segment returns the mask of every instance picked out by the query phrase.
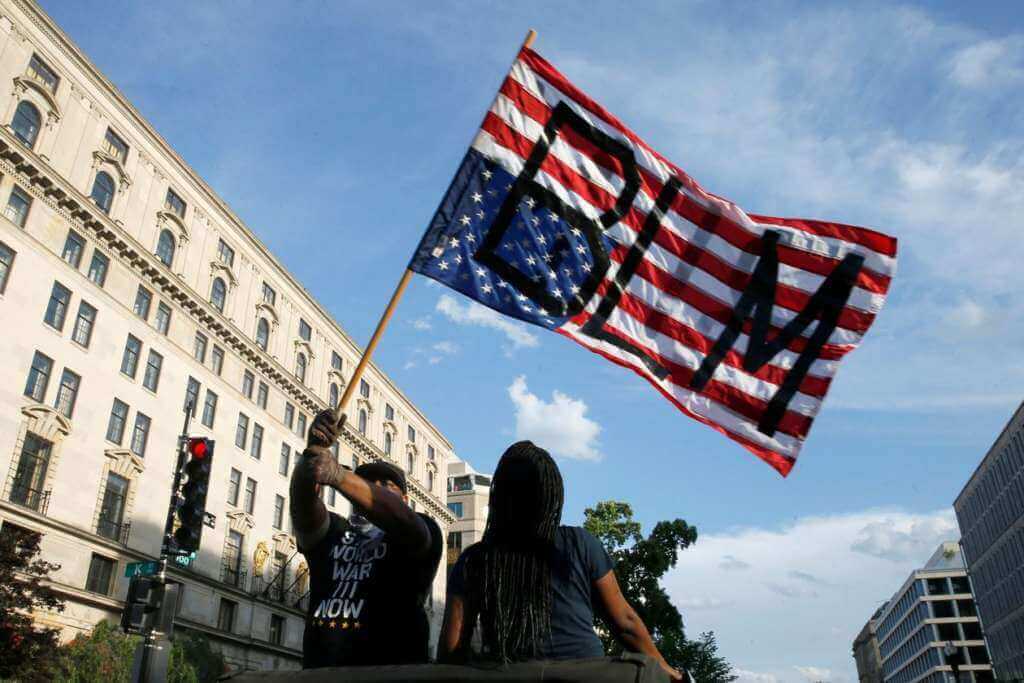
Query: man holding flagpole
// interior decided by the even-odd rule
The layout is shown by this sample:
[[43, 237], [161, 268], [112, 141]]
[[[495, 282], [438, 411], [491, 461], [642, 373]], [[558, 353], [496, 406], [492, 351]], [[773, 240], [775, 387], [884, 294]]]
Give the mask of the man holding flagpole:
[[[310, 572], [310, 598], [303, 643], [303, 668], [424, 663], [428, 662], [429, 621], [423, 607], [442, 555], [442, 532], [434, 520], [409, 508], [405, 475], [399, 468], [384, 462], [363, 463], [353, 471], [339, 464], [330, 451], [345, 420], [337, 421], [334, 412], [326, 409], [313, 420], [306, 448], [293, 470], [290, 489], [290, 512], [299, 549], [305, 555]], [[347, 520], [327, 510], [319, 493], [323, 486], [331, 486], [352, 503], [352, 513]]]

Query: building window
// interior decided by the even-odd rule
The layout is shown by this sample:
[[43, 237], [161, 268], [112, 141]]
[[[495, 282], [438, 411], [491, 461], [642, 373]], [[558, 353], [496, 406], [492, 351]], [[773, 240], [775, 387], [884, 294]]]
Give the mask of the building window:
[[31, 398], [36, 401], [40, 402], [44, 401], [50, 375], [52, 371], [53, 363], [52, 359], [37, 351], [34, 355], [32, 363], [24, 391], [24, 395]]
[[72, 333], [72, 341], [85, 348], [89, 347], [96, 318], [97, 309], [84, 301], [81, 301], [78, 313]]
[[290, 446], [286, 443], [282, 443], [279, 461], [279, 474], [287, 476], [289, 471], [291, 452]]
[[46, 496], [43, 491], [50, 459], [51, 443], [28, 431], [25, 438], [12, 485], [10, 496], [11, 502], [39, 511], [42, 503]]
[[258, 460], [261, 459], [263, 436], [264, 431], [262, 426], [254, 423], [253, 428], [253, 432], [250, 450], [250, 456]]
[[407, 434], [408, 442], [415, 445], [416, 437], [416, 432], [413, 426], [409, 425], [407, 428]]
[[122, 444], [123, 437], [126, 425], [129, 410], [129, 406], [115, 397], [108, 422], [108, 426], [106, 436], [107, 440], [118, 445]]
[[257, 394], [257, 405], [266, 411], [268, 400], [269, 389], [267, 384], [261, 381], [258, 385]]
[[155, 252], [158, 257], [167, 267], [171, 267], [173, 262], [176, 245], [175, 239], [169, 230], [163, 229], [159, 236], [157, 248]]
[[55, 281], [44, 317], [44, 322], [60, 332], [63, 328], [71, 295], [71, 291], [58, 282]]
[[80, 376], [70, 370], [65, 368], [62, 374], [54, 406], [59, 412], [69, 419], [71, 419], [75, 405], [80, 383]]
[[102, 212], [109, 214], [112, 204], [113, 197], [115, 192], [115, 185], [111, 176], [103, 171], [99, 171], [96, 175], [90, 197]]
[[284, 509], [285, 500], [283, 496], [275, 495], [274, 511], [272, 524], [275, 529], [282, 529], [283, 525]]
[[447, 505], [450, 510], [457, 518], [461, 519], [463, 516], [463, 502], [449, 502]]
[[281, 645], [284, 639], [285, 621], [284, 617], [274, 614], [270, 616], [269, 638], [269, 642], [274, 645]]
[[[237, 603], [221, 597], [218, 614], [217, 628], [222, 631], [229, 632], [233, 631], [233, 627], [237, 608]], [[233, 534], [238, 532], [229, 532]], [[238, 556], [240, 559], [240, 552]], [[235, 571], [237, 574], [237, 567]]]
[[435, 448], [431, 445], [427, 445], [427, 456], [429, 461], [435, 461]]
[[364, 398], [369, 399], [370, 393], [370, 388], [368, 383], [363, 379], [361, 379], [359, 389], [360, 396]]
[[216, 394], [207, 388], [206, 394], [201, 422], [205, 426], [212, 429], [214, 425], [218, 398]]
[[285, 406], [284, 415], [284, 421], [289, 430], [294, 430], [294, 421], [295, 409], [293, 404], [286, 402]]
[[270, 326], [266, 319], [261, 317], [258, 321], [256, 335], [256, 343], [263, 351], [267, 351], [269, 342], [269, 334]]
[[237, 506], [238, 502], [241, 479], [241, 473], [238, 469], [231, 468], [229, 478], [229, 483], [227, 501], [231, 506]]
[[122, 165], [126, 162], [128, 151], [128, 147], [121, 137], [117, 135], [114, 131], [108, 128], [106, 132], [102, 148], [109, 155], [119, 161]]
[[146, 449], [151, 422], [150, 418], [140, 412], [137, 412], [129, 450], [140, 457], [144, 457]]
[[143, 379], [143, 386], [155, 393], [157, 391], [162, 367], [162, 355], [151, 349], [148, 358]]
[[207, 345], [207, 337], [202, 333], [197, 331], [195, 336], [193, 354], [194, 358], [202, 364], [205, 364]]
[[254, 374], [247, 370], [243, 372], [242, 393], [248, 399], [251, 401], [254, 387]]
[[384, 439], [384, 453], [389, 456], [392, 454], [393, 440], [390, 432], [385, 432]]
[[108, 476], [102, 502], [97, 528], [97, 534], [118, 541], [122, 541], [123, 518], [129, 483], [126, 478], [115, 473], [111, 472]]
[[10, 273], [16, 253], [4, 243], [0, 242], [0, 294], [4, 294], [8, 282]]
[[220, 240], [218, 246], [218, 259], [230, 268], [233, 267], [235, 253], [233, 249], [224, 242], [224, 240]]
[[337, 384], [331, 382], [329, 390], [329, 404], [331, 408], [337, 408], [340, 396], [339, 392], [339, 388]]
[[62, 259], [64, 260], [77, 270], [80, 265], [85, 246], [85, 239], [73, 230], [69, 230], [62, 252]]
[[263, 302], [271, 306], [276, 305], [276, 291], [269, 285], [265, 282], [262, 283], [262, 292]]
[[407, 457], [406, 470], [408, 474], [412, 474], [414, 470], [415, 466], [415, 458], [413, 452], [408, 452]]
[[395, 417], [394, 407], [390, 404], [385, 404], [385, 410], [384, 412], [385, 420], [390, 421], [394, 421]]
[[427, 471], [427, 488], [429, 492], [433, 492], [434, 488], [434, 478], [435, 476], [433, 470], [429, 469]]
[[340, 373], [343, 369], [343, 362], [341, 356], [337, 352], [331, 351], [331, 367], [336, 370]]
[[240, 412], [236, 429], [235, 445], [239, 448], [245, 450], [248, 439], [249, 417]]
[[214, 343], [211, 353], [211, 368], [218, 376], [222, 373], [224, 357], [224, 352], [222, 348], [215, 344]]
[[35, 143], [40, 129], [41, 117], [37, 108], [26, 100], [22, 100], [17, 107], [11, 125], [11, 127], [17, 139], [29, 149], [33, 149]]
[[5, 212], [5, 216], [15, 224], [20, 227], [24, 227], [32, 201], [30, 196], [22, 189], [15, 185], [12, 189]]
[[115, 561], [96, 554], [92, 554], [85, 587], [86, 590], [92, 592], [104, 595], [109, 595], [111, 588], [111, 580], [115, 564]]
[[191, 416], [195, 415], [198, 405], [198, 401], [200, 389], [200, 384], [198, 380], [190, 376], [187, 384], [185, 402], [184, 408], [188, 411]]
[[456, 557], [461, 553], [462, 547], [462, 532], [456, 531], [449, 531], [447, 539], [447, 546], [449, 557], [449, 562], [452, 562], [452, 557]]
[[300, 318], [299, 323], [299, 337], [307, 342], [311, 342], [311, 327], [307, 322]]
[[138, 288], [136, 298], [133, 307], [134, 313], [141, 318], [148, 321], [148, 317], [150, 310], [152, 298], [151, 292], [141, 285]]
[[213, 281], [211, 288], [210, 301], [215, 308], [220, 312], [223, 313], [225, 304], [226, 294], [226, 286], [224, 280], [217, 276]]
[[245, 487], [244, 508], [246, 513], [253, 514], [255, 505], [257, 486], [257, 482], [251, 478], [247, 478]]
[[306, 438], [307, 419], [305, 414], [300, 412], [299, 414], [298, 412], [296, 434], [302, 438]]
[[140, 354], [141, 354], [141, 341], [133, 336], [129, 334], [127, 338], [122, 360], [120, 372], [134, 379], [135, 377]]
[[25, 74], [41, 85], [52, 94], [55, 94], [60, 80], [59, 76], [36, 55], [33, 54]]
[[358, 430], [361, 435], [365, 436], [367, 431], [367, 414], [365, 409], [360, 409], [358, 416]]
[[295, 374], [300, 383], [305, 383], [306, 375], [307, 363], [305, 355], [301, 353], [297, 354]]
[[94, 249], [88, 273], [89, 279], [102, 288], [105, 284], [105, 281], [109, 267], [109, 259], [104, 253]]
[[165, 200], [165, 209], [176, 215], [181, 219], [185, 219], [186, 203], [172, 189], [168, 188]]
[[164, 302], [160, 302], [158, 305], [155, 321], [155, 325], [158, 332], [164, 335], [168, 334], [172, 311], [169, 306]]

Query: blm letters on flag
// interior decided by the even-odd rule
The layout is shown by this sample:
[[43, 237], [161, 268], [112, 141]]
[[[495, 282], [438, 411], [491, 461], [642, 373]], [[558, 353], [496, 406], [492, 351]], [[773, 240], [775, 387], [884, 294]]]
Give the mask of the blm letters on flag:
[[566, 79], [534, 51], [524, 47], [511, 69], [413, 258], [410, 267], [506, 315], [550, 329], [643, 376], [684, 413], [734, 439], [785, 476], [792, 469], [841, 359], [856, 347], [882, 307], [896, 266], [896, 239], [868, 229], [822, 221], [752, 215], [704, 189]]

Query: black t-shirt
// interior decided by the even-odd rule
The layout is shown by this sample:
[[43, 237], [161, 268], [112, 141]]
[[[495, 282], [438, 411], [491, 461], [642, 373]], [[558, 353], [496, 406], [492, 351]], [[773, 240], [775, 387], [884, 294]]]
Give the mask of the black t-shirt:
[[311, 591], [303, 643], [303, 668], [369, 665], [424, 663], [428, 661], [429, 624], [424, 605], [438, 567], [442, 551], [442, 533], [436, 522], [426, 515], [418, 513], [425, 522], [431, 536], [429, 549], [423, 557], [413, 558], [376, 528], [367, 534], [358, 531], [337, 514], [331, 512], [328, 534], [313, 548], [303, 551], [310, 571]]
[[[610, 557], [599, 541], [584, 528], [561, 526], [555, 534], [551, 559], [551, 588], [552, 592], [551, 637], [541, 648], [541, 658], [556, 660], [604, 656], [602, 645], [594, 630], [594, 582], [606, 575], [613, 567]], [[449, 578], [447, 593], [465, 595], [465, 559], [479, 551], [480, 544], [474, 544], [466, 549], [453, 568]]]

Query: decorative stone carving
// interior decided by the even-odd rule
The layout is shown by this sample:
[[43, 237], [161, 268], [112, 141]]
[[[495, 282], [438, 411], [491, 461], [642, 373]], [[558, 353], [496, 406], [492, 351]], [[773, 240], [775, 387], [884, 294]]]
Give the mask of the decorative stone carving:
[[210, 267], [211, 277], [215, 276], [218, 274], [224, 274], [227, 278], [231, 289], [235, 288], [238, 283], [233, 271], [224, 263], [218, 260], [214, 260], [210, 262]]
[[54, 408], [41, 404], [25, 405], [20, 412], [27, 417], [26, 426], [28, 430], [56, 445], [60, 443], [71, 432], [71, 422]]
[[93, 168], [98, 170], [105, 166], [109, 166], [117, 172], [119, 179], [117, 190], [118, 194], [123, 193], [125, 189], [131, 185], [132, 181], [130, 177], [127, 173], [121, 161], [117, 158], [102, 150], [97, 150], [93, 152]]
[[104, 455], [109, 459], [108, 465], [109, 471], [124, 477], [130, 481], [134, 480], [137, 476], [143, 472], [145, 468], [143, 459], [126, 449], [109, 449], [104, 451]]
[[258, 576], [262, 575], [265, 564], [270, 555], [270, 552], [267, 543], [264, 541], [260, 541], [257, 545], [254, 551], [253, 558], [254, 576]]
[[296, 339], [294, 342], [296, 353], [301, 352], [305, 353], [308, 359], [311, 360], [316, 357], [309, 342], [302, 339]]
[[254, 527], [254, 521], [251, 515], [245, 512], [236, 510], [226, 512], [226, 516], [229, 521], [229, 528], [244, 535]]
[[275, 552], [284, 554], [290, 557], [296, 550], [296, 545], [295, 540], [291, 535], [282, 532], [273, 535], [274, 547]]
[[183, 221], [176, 213], [160, 209], [157, 213], [158, 223], [161, 229], [168, 228], [175, 232], [179, 245], [188, 242], [190, 238], [190, 233]]

